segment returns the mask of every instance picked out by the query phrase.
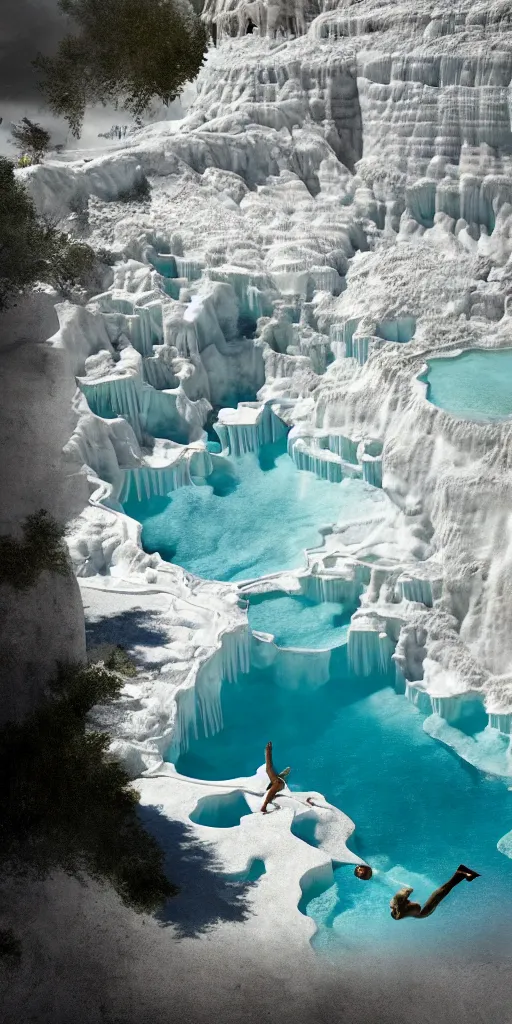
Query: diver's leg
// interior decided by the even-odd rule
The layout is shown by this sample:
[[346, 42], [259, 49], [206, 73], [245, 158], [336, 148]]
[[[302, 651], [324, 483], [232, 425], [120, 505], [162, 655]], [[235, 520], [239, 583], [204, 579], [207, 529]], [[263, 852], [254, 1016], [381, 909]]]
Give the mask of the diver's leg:
[[466, 879], [466, 874], [458, 869], [445, 885], [444, 884], [432, 893], [425, 903], [418, 916], [423, 918], [431, 915], [440, 903], [456, 885]]
[[272, 785], [277, 781], [278, 777], [273, 764], [272, 755], [272, 743], [268, 742], [266, 746], [265, 755], [265, 761], [266, 771], [269, 778]]
[[460, 864], [457, 870], [458, 873], [463, 873], [466, 877], [466, 881], [471, 881], [478, 877], [480, 877], [479, 873], [468, 868], [464, 864]]

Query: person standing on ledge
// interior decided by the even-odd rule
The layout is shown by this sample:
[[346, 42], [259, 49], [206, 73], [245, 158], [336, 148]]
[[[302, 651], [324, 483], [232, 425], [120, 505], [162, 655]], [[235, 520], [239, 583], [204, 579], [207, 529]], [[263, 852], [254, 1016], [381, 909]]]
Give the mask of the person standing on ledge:
[[441, 886], [431, 894], [422, 908], [420, 904], [410, 901], [409, 897], [413, 889], [406, 886], [396, 894], [390, 902], [391, 915], [396, 921], [406, 917], [425, 918], [431, 915], [440, 903], [454, 887], [464, 880], [470, 882], [476, 878], [480, 877], [478, 873], [461, 864], [447, 883]]
[[265, 799], [261, 809], [262, 813], [267, 813], [267, 807], [269, 803], [273, 802], [276, 795], [285, 788], [285, 784], [284, 780], [289, 774], [292, 768], [288, 767], [278, 774], [275, 770], [272, 760], [272, 743], [268, 742], [266, 746], [265, 761], [266, 771], [270, 781], [267, 790]]

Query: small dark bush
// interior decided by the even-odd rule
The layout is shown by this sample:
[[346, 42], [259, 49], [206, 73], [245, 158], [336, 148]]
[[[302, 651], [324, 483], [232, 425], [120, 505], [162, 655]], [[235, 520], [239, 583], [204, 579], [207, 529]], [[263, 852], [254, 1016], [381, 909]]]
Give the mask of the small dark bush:
[[62, 575], [69, 575], [71, 571], [70, 561], [64, 539], [64, 530], [44, 509], [27, 517], [24, 527], [24, 539], [20, 542], [8, 536], [0, 536], [0, 583], [7, 583], [16, 589], [26, 589], [33, 586], [40, 574], [45, 570]]
[[102, 257], [85, 243], [73, 240], [67, 235], [57, 230], [55, 224], [44, 220], [38, 216], [31, 198], [23, 184], [15, 175], [12, 163], [0, 156], [0, 312], [15, 302], [21, 294], [37, 282], [49, 283], [66, 295], [76, 286], [84, 286], [98, 268]]
[[151, 188], [149, 182], [145, 176], [143, 176], [133, 183], [132, 187], [120, 191], [117, 196], [117, 201], [126, 203], [133, 202], [145, 202], [149, 200], [151, 195]]
[[44, 877], [59, 868], [79, 878], [83, 875], [110, 882], [125, 903], [139, 912], [152, 912], [177, 891], [163, 872], [164, 853], [154, 838], [144, 830], [137, 813], [138, 795], [129, 784], [129, 778], [123, 767], [108, 754], [109, 736], [86, 728], [86, 716], [93, 706], [114, 701], [123, 685], [123, 678], [98, 665], [86, 669], [73, 665], [61, 667], [46, 699], [22, 725], [9, 724], [0, 730], [0, 863], [4, 872], [13, 875]]
[[23, 117], [19, 123], [11, 125], [12, 144], [16, 146], [20, 151], [22, 155], [28, 155], [32, 162], [39, 163], [50, 147], [51, 141], [51, 137], [50, 133], [37, 123], [31, 121], [28, 117]]
[[90, 664], [96, 664], [100, 662], [104, 664], [106, 669], [112, 672], [117, 672], [124, 677], [135, 677], [137, 673], [136, 663], [122, 646], [116, 645], [105, 644], [89, 650], [88, 656]]

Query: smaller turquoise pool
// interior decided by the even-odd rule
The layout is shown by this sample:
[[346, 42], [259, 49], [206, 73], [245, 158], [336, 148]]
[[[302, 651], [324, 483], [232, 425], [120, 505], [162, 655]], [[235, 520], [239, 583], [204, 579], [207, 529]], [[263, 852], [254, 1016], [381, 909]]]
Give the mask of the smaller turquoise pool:
[[512, 415], [512, 349], [482, 351], [478, 350], [469, 351], [450, 358], [433, 359], [428, 361], [428, 372], [423, 379], [428, 383], [427, 398], [432, 404], [462, 418], [478, 422], [498, 420]]
[[275, 572], [299, 567], [304, 562], [304, 549], [321, 543], [321, 528], [336, 522], [376, 516], [375, 490], [360, 480], [347, 479], [338, 484], [318, 479], [311, 473], [298, 470], [286, 450], [286, 439], [262, 447], [259, 453], [222, 461], [203, 486], [185, 486], [165, 496], [140, 502], [129, 499], [124, 505], [125, 512], [142, 524], [142, 544], [147, 553], [159, 552], [164, 559], [177, 563], [197, 576], [224, 581], [252, 579]]
[[251, 596], [248, 610], [249, 622], [252, 630], [273, 634], [277, 645], [281, 647], [306, 648], [310, 650], [324, 650], [333, 648], [346, 643], [350, 623], [351, 611], [345, 611], [341, 604], [329, 602], [315, 602], [302, 595], [288, 595], [282, 592]]
[[[175, 760], [181, 774], [212, 781], [251, 776], [263, 760], [266, 741], [273, 739], [276, 764], [291, 766], [290, 790], [322, 792], [328, 801], [343, 809], [357, 825], [348, 846], [375, 868], [374, 878], [368, 883], [356, 879], [350, 866], [334, 864], [333, 884], [324, 892], [321, 887], [305, 891], [298, 908], [317, 923], [313, 948], [329, 956], [385, 952], [400, 957], [457, 949], [498, 948], [508, 927], [507, 909], [512, 903], [512, 861], [497, 850], [497, 842], [511, 829], [512, 797], [505, 781], [482, 774], [424, 732], [422, 714], [402, 696], [396, 694], [385, 677], [357, 678], [348, 663], [346, 644], [330, 652], [325, 685], [315, 685], [314, 673], [326, 667], [321, 654], [280, 652], [274, 662], [221, 685], [223, 727], [215, 736], [191, 736], [189, 748]], [[389, 899], [404, 883], [414, 887], [414, 898], [422, 901], [463, 862], [482, 874], [474, 883], [460, 885], [428, 920], [395, 922], [390, 916]], [[247, 811], [239, 796], [221, 804], [210, 799], [197, 810], [202, 823], [220, 823], [225, 826]], [[313, 830], [302, 822], [293, 829], [302, 840], [315, 846]]]

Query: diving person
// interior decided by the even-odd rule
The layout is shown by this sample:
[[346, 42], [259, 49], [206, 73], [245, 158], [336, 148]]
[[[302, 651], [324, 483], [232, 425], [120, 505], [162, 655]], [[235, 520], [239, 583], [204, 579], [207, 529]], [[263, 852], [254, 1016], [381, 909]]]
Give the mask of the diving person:
[[478, 873], [461, 864], [450, 879], [433, 892], [422, 908], [420, 904], [409, 900], [410, 895], [414, 889], [405, 886], [390, 900], [391, 915], [396, 921], [406, 917], [425, 918], [431, 915], [442, 901], [454, 887], [464, 880], [470, 882], [476, 878], [480, 877]]

